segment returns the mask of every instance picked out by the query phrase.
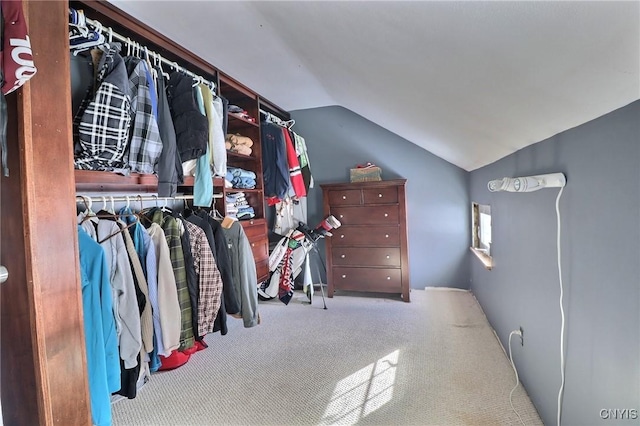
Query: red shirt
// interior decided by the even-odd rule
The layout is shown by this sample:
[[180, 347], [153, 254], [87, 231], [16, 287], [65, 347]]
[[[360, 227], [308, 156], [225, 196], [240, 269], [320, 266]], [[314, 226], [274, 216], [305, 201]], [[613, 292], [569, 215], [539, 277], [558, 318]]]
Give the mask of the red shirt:
[[2, 51], [0, 55], [0, 67], [3, 71], [5, 81], [1, 88], [4, 95], [9, 94], [20, 87], [36, 73], [30, 42], [27, 32], [27, 28], [22, 5], [22, 0], [2, 0], [0, 4], [2, 12], [3, 26], [4, 34], [2, 35], [3, 41]]

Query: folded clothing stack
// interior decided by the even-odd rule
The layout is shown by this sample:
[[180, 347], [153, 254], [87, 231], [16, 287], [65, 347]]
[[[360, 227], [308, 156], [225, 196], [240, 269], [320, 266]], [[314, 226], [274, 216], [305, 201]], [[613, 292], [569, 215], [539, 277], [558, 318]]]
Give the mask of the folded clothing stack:
[[256, 122], [255, 118], [248, 114], [248, 112], [240, 107], [236, 105], [229, 105], [228, 110], [229, 113], [233, 115], [241, 118], [255, 123]]
[[256, 175], [254, 172], [240, 168], [234, 167], [227, 167], [227, 171], [226, 180], [231, 182], [233, 188], [246, 189], [254, 189], [256, 186]]
[[252, 152], [253, 141], [251, 138], [237, 134], [227, 134], [225, 140], [225, 146], [227, 150], [237, 153], [249, 156], [253, 153]]
[[231, 194], [226, 194], [226, 204], [227, 208], [226, 212], [228, 216], [234, 217], [240, 220], [250, 219], [255, 217], [255, 212], [253, 208], [249, 204], [246, 199], [245, 194], [241, 192]]

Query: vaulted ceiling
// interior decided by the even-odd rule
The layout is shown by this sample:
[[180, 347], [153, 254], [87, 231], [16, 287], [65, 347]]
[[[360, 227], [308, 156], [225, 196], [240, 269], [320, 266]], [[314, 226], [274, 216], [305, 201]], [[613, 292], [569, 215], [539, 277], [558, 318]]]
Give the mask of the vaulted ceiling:
[[640, 2], [516, 1], [408, 1], [263, 1], [255, 2], [233, 1], [140, 1], [110, 0], [115, 5], [174, 40], [288, 111], [339, 104], [466, 170], [477, 169], [515, 151], [640, 99]]

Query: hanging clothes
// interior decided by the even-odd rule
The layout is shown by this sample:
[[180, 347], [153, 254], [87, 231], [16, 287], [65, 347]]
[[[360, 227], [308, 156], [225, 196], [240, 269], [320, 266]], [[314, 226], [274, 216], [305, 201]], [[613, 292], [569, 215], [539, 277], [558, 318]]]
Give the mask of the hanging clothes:
[[7, 130], [8, 114], [5, 96], [19, 88], [37, 72], [33, 59], [33, 55], [29, 38], [27, 34], [27, 27], [21, 0], [0, 1], [0, 143], [2, 170], [5, 177], [9, 177], [9, 172], [7, 160]]
[[194, 262], [194, 266], [199, 283], [198, 324], [197, 335], [201, 337], [212, 332], [215, 319], [221, 304], [222, 282], [212, 251], [206, 236], [204, 230], [187, 219], [184, 223], [190, 238], [191, 250]]
[[181, 320], [181, 312], [173, 269], [167, 240], [161, 226], [156, 223], [152, 223], [148, 229], [149, 234], [153, 243], [157, 257], [157, 273], [159, 317], [161, 325], [161, 336], [164, 347], [164, 351], [158, 354], [166, 357], [170, 356], [171, 352], [179, 348], [180, 344]]
[[282, 131], [282, 128], [272, 123], [263, 121], [261, 124], [262, 166], [263, 164], [264, 194], [268, 200], [268, 204], [272, 205], [284, 198], [288, 191], [289, 187], [289, 171], [287, 159], [287, 149]]
[[229, 229], [223, 227], [223, 232], [226, 238], [232, 265], [232, 274], [235, 287], [236, 296], [240, 302], [241, 312], [240, 312], [245, 328], [253, 327], [259, 324], [258, 302], [257, 291], [257, 279], [256, 266], [251, 247], [241, 224], [235, 221]]
[[158, 177], [158, 197], [173, 197], [177, 192], [177, 183], [183, 183], [181, 160], [177, 151], [176, 138], [176, 134], [172, 119], [166, 92], [166, 83], [162, 72], [159, 68], [155, 68], [158, 74], [157, 84], [158, 102], [158, 128], [163, 145], [162, 151], [158, 160], [156, 170]]
[[227, 166], [227, 155], [225, 147], [225, 134], [223, 131], [223, 101], [214, 95], [210, 87], [201, 84], [200, 86], [202, 93], [206, 115], [209, 122], [209, 141], [210, 163], [212, 167], [213, 174], [222, 177], [226, 176]]
[[206, 220], [211, 227], [213, 233], [215, 250], [214, 254], [216, 258], [216, 262], [222, 278], [223, 286], [224, 303], [225, 309], [228, 314], [236, 314], [240, 312], [240, 302], [235, 292], [233, 279], [231, 259], [225, 235], [221, 224], [203, 210], [201, 210], [195, 214]]
[[313, 188], [314, 184], [313, 178], [311, 170], [310, 162], [305, 139], [303, 137], [292, 131], [291, 132], [293, 137], [296, 153], [297, 153], [303, 178], [306, 191], [308, 193], [310, 188]]
[[112, 294], [114, 315], [118, 336], [120, 356], [124, 363], [125, 368], [130, 369], [138, 365], [137, 357], [142, 345], [142, 338], [140, 316], [138, 305], [138, 299], [131, 269], [129, 263], [129, 258], [119, 226], [115, 222], [108, 220], [100, 220], [94, 217], [85, 221], [86, 212], [78, 214], [78, 221], [83, 229], [96, 241], [101, 241], [100, 245], [104, 250], [108, 268]]
[[194, 159], [196, 159], [205, 154], [208, 143], [208, 123], [206, 118], [200, 111], [195, 97], [195, 93], [193, 89], [194, 83], [193, 78], [179, 72], [173, 72], [170, 77], [167, 92], [176, 135], [176, 140], [178, 152], [180, 157], [183, 162]]
[[[154, 349], [153, 326], [152, 306], [149, 302], [149, 287], [139, 258], [132, 239], [128, 232], [124, 231], [122, 233], [128, 254], [133, 275], [147, 303], [145, 303], [141, 314], [141, 324], [142, 350], [147, 354], [152, 353]], [[126, 226], [123, 222], [119, 222], [120, 226], [123, 230]]]
[[141, 224], [130, 208], [126, 207], [119, 210], [119, 215], [123, 219], [125, 224], [132, 225], [129, 229], [130, 235], [141, 265], [143, 273], [146, 278], [148, 290], [148, 300], [151, 307], [153, 326], [153, 349], [149, 354], [149, 367], [151, 372], [157, 371], [160, 365], [159, 353], [164, 353], [164, 347], [162, 339], [161, 327], [158, 302], [157, 265], [155, 248], [148, 233]]
[[154, 174], [163, 146], [154, 112], [158, 106], [153, 104], [149, 84], [147, 77], [148, 71], [146, 61], [136, 57], [126, 57], [125, 62], [128, 74], [131, 123], [129, 141], [124, 160], [132, 172], [137, 172], [143, 174]]
[[189, 232], [186, 232], [185, 219], [181, 214], [176, 215], [176, 220], [180, 221], [185, 231], [181, 233], [181, 240], [185, 262], [185, 268], [191, 306], [191, 320], [192, 328], [194, 331], [194, 338], [196, 341], [194, 348], [196, 347], [198, 341], [203, 337], [198, 335], [198, 308], [199, 304], [198, 300], [199, 296], [199, 286], [198, 277], [196, 273]]
[[192, 310], [190, 301], [188, 285], [184, 261], [184, 254], [182, 248], [182, 244], [180, 235], [181, 231], [175, 218], [169, 215], [165, 215], [160, 209], [154, 208], [145, 213], [153, 222], [161, 226], [165, 234], [166, 240], [168, 245], [170, 258], [175, 279], [176, 289], [181, 313], [180, 328], [180, 351], [190, 348], [194, 345], [194, 331], [191, 324], [191, 320]]
[[287, 158], [290, 182], [291, 182], [291, 188], [295, 197], [300, 198], [306, 196], [306, 191], [296, 151], [288, 128], [281, 128], [285, 141], [287, 153]]
[[111, 426], [111, 417], [110, 394], [120, 390], [120, 364], [117, 335], [113, 314], [112, 300], [108, 269], [104, 251], [101, 246], [90, 237], [82, 228], [78, 225], [79, 258], [82, 290], [83, 316], [89, 392], [91, 405], [92, 423], [99, 426]]
[[129, 95], [129, 81], [124, 61], [119, 53], [121, 47], [119, 43], [111, 43], [108, 51], [102, 54], [96, 75], [96, 82], [97, 90], [91, 87], [82, 103], [74, 120], [74, 132], [76, 136], [75, 157], [75, 167], [79, 169], [92, 170], [105, 170], [126, 172], [126, 165], [124, 161], [124, 155], [128, 145], [129, 131], [131, 121]]
[[[210, 218], [202, 208], [197, 214], [190, 210], [185, 210], [184, 214], [185, 220], [186, 220], [194, 224], [203, 230], [215, 261], [216, 265], [216, 270], [215, 274], [220, 276], [222, 291], [219, 297], [220, 299], [220, 306], [219, 308], [213, 324], [213, 332], [219, 332], [223, 335], [226, 335], [228, 331], [227, 324], [227, 312], [225, 302], [225, 297], [228, 291], [225, 291], [224, 284], [222, 277], [222, 268], [224, 265], [219, 262], [219, 258], [217, 252], [217, 245], [214, 232], [210, 222], [199, 213], [201, 213]], [[226, 247], [226, 243], [224, 239], [219, 243], [224, 247]], [[216, 221], [211, 218], [214, 223]]]
[[[213, 177], [211, 171], [210, 161], [211, 154], [208, 143], [204, 154], [197, 158], [195, 177], [193, 206], [211, 207], [213, 200]], [[196, 96], [196, 100], [200, 113], [205, 117], [205, 110], [201, 87], [197, 85], [194, 89]]]

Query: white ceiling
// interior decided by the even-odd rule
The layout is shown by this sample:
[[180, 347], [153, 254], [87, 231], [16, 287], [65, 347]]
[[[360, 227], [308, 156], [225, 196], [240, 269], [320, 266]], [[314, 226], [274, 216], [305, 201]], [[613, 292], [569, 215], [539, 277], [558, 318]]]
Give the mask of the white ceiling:
[[469, 171], [495, 161], [519, 149], [586, 122], [640, 98], [640, 3], [604, 1], [457, 2], [299, 1], [294, 2], [146, 1], [110, 0], [115, 5], [179, 43], [288, 111], [339, 104], [420, 146], [438, 156]]

